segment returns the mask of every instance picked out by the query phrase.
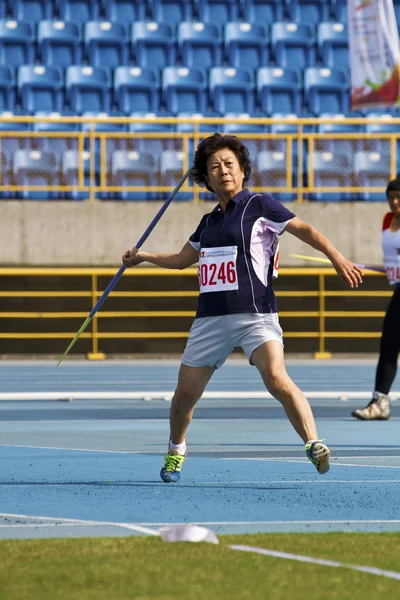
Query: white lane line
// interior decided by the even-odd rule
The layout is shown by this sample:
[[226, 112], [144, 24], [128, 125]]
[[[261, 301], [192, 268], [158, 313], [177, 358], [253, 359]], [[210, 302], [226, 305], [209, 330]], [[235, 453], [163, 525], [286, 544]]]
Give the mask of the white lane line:
[[[243, 526], [252, 525], [289, 525], [296, 524], [294, 525], [333, 524], [400, 524], [400, 520], [366, 520], [346, 519], [344, 520], [317, 520], [269, 521], [221, 521], [201, 522], [193, 521], [191, 524], [202, 526], [234, 526], [239, 525]], [[153, 522], [141, 522], [140, 526], [159, 527], [163, 527], [171, 525], [184, 525], [188, 523]]]
[[[373, 479], [365, 480], [361, 479], [353, 480], [320, 479], [316, 480], [296, 480], [288, 479], [285, 480], [241, 481], [222, 481], [204, 482], [198, 481], [194, 483], [190, 481], [185, 481], [185, 488], [191, 485], [194, 487], [215, 487], [223, 485], [257, 485], [261, 486], [268, 485], [278, 485], [309, 484], [323, 485], [328, 484], [357, 484], [361, 485], [368, 484], [396, 484], [400, 483], [400, 479]], [[65, 481], [27, 481], [11, 483], [3, 483], [0, 481], [0, 488], [14, 488], [40, 484], [42, 487], [59, 485], [64, 486], [66, 485]], [[76, 487], [85, 486], [88, 482], [92, 485], [108, 485], [112, 488], [112, 484], [122, 485], [121, 484], [131, 485], [133, 481], [128, 479], [124, 480], [119, 479], [111, 480], [82, 481], [78, 482], [68, 481], [68, 487]], [[140, 481], [141, 485], [161, 485], [161, 481]]]
[[255, 553], [278, 558], [303, 562], [338, 568], [345, 568], [384, 577], [391, 579], [400, 580], [400, 573], [398, 572], [381, 569], [367, 566], [356, 565], [334, 561], [289, 553], [256, 547], [241, 545], [231, 545], [229, 548], [240, 551]]
[[0, 513], [0, 517], [13, 518], [32, 519], [40, 521], [60, 522], [68, 524], [68, 523], [82, 525], [93, 525], [114, 526], [132, 530], [148, 535], [159, 536], [159, 532], [149, 528], [137, 524], [120, 522], [98, 521], [77, 519], [42, 516], [37, 516], [21, 514], [4, 513]]
[[24, 445], [12, 444], [0, 444], [0, 448], [22, 448], [35, 449], [68, 451], [81, 452], [106, 453], [125, 454], [157, 454], [161, 456], [162, 453], [155, 451], [130, 451], [108, 450], [104, 450], [81, 448], [72, 448], [64, 447], [46, 446]]

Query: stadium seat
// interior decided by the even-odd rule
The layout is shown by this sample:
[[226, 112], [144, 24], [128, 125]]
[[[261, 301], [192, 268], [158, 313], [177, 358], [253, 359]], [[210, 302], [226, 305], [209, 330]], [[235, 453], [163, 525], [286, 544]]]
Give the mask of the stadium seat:
[[366, 201], [385, 201], [385, 190], [388, 182], [391, 178], [390, 173], [390, 161], [388, 155], [378, 152], [372, 152], [358, 151], [354, 157], [354, 169], [355, 185], [365, 188], [368, 187], [380, 187], [384, 189], [379, 192], [369, 191], [365, 191], [360, 194], [360, 199]]
[[[262, 187], [264, 192], [272, 195], [282, 201], [288, 201], [293, 200], [294, 196], [291, 192], [285, 191], [292, 182], [288, 180], [288, 172], [287, 155], [282, 151], [261, 151], [258, 155], [254, 165], [255, 169], [254, 174], [255, 182], [257, 187]], [[281, 188], [277, 191], [274, 191], [274, 188]]]
[[178, 123], [176, 126], [176, 130], [179, 132], [192, 132], [196, 131], [205, 132], [209, 133], [211, 135], [215, 132], [221, 131], [223, 127], [219, 124], [211, 123], [203, 123], [201, 120], [209, 118], [221, 118], [220, 112], [212, 111], [206, 111], [203, 113], [179, 112], [176, 116], [179, 118], [189, 118], [194, 119], [198, 121], [197, 123], [190, 122], [184, 123]]
[[330, 15], [330, 0], [288, 0], [288, 15], [290, 20], [294, 22], [307, 22], [315, 24], [328, 20]]
[[134, 111], [153, 112], [159, 110], [160, 98], [160, 78], [158, 69], [152, 68], [128, 67], [116, 67], [114, 74], [114, 91], [115, 99], [118, 109], [128, 114]]
[[37, 22], [44, 19], [50, 19], [53, 15], [52, 0], [13, 0], [11, 4], [12, 17], [19, 21], [25, 20]]
[[347, 7], [348, 3], [348, 0], [332, 0], [332, 16], [336, 22], [347, 23], [348, 19], [348, 11]]
[[271, 34], [272, 49], [274, 58], [277, 65], [283, 68], [289, 67], [296, 67], [300, 69], [315, 65], [316, 61], [316, 44], [314, 30], [314, 26], [309, 23], [281, 22], [277, 22], [272, 25]]
[[[172, 113], [165, 111], [161, 111], [156, 113], [152, 113], [134, 112], [129, 115], [133, 118], [141, 118], [142, 122], [130, 122], [128, 128], [133, 134], [129, 139], [129, 145], [130, 149], [136, 150], [142, 153], [149, 153], [155, 156], [159, 156], [165, 151], [173, 148], [175, 141], [173, 137], [164, 137], [164, 134], [172, 133], [174, 130], [174, 125], [167, 123], [162, 123], [156, 122], [157, 118], [166, 118], [173, 117]], [[142, 134], [154, 134], [149, 136], [139, 135]]]
[[43, 64], [48, 65], [57, 65], [65, 68], [74, 64], [80, 64], [82, 60], [82, 50], [81, 27], [80, 23], [69, 21], [70, 22], [60, 21], [45, 20], [38, 23], [38, 52]]
[[64, 103], [64, 82], [62, 70], [59, 66], [23, 65], [18, 69], [17, 82], [19, 96], [21, 101], [21, 105], [23, 109], [31, 112], [35, 112], [39, 110], [48, 111], [61, 111]]
[[[149, 153], [141, 153], [137, 151], [116, 151], [112, 156], [112, 186], [149, 186], [158, 184], [154, 174], [158, 168], [155, 162], [153, 155]], [[151, 192], [124, 191], [117, 194], [117, 197], [123, 200], [153, 200], [159, 198], [158, 194]]]
[[299, 69], [290, 67], [284, 69], [276, 67], [261, 67], [257, 72], [257, 86], [258, 100], [262, 111], [269, 115], [276, 112], [283, 113], [299, 114], [301, 109], [302, 101], [302, 90], [301, 73]]
[[15, 77], [14, 70], [7, 66], [0, 66], [0, 111], [14, 110], [15, 100]]
[[[60, 185], [60, 181], [58, 167], [55, 154], [48, 152], [42, 152], [39, 150], [24, 150], [22, 149], [15, 152], [13, 158], [13, 176], [15, 185], [20, 186], [40, 186], [44, 188], [50, 186]], [[31, 191], [25, 190], [16, 192], [18, 197], [28, 200], [45, 200], [58, 198], [58, 192], [48, 192], [43, 189], [43, 191]]]
[[178, 46], [182, 64], [188, 67], [199, 66], [207, 68], [220, 65], [222, 57], [221, 44], [218, 25], [214, 23], [188, 22], [179, 23], [178, 30]]
[[176, 61], [176, 47], [175, 32], [173, 26], [167, 23], [159, 23], [152, 21], [143, 21], [139, 22], [134, 22], [132, 28], [132, 44], [133, 54], [136, 64], [142, 67], [155, 67], [162, 68], [165, 66], [174, 65]]
[[[16, 110], [14, 111], [6, 111], [0, 112], [0, 132], [1, 154], [1, 172], [2, 176], [1, 185], [13, 185], [11, 174], [12, 170], [12, 158], [16, 150], [30, 148], [31, 146], [31, 137], [28, 133], [28, 137], [12, 137], [12, 131], [25, 132], [31, 131], [31, 124], [24, 122], [16, 122], [10, 121], [11, 117], [26, 116], [30, 115], [25, 111]], [[0, 199], [10, 199], [15, 198], [15, 192], [7, 191], [0, 191]], [[1, 132], [7, 132], [6, 136]]]
[[4, 19], [7, 17], [8, 11], [8, 0], [0, 0], [0, 19]]
[[310, 67], [305, 70], [304, 79], [305, 101], [310, 111], [318, 116], [323, 112], [340, 113], [346, 113], [349, 109], [349, 92], [348, 69], [340, 68], [331, 69], [315, 67]]
[[179, 112], [204, 112], [207, 107], [206, 74], [205, 68], [197, 67], [191, 67], [190, 69], [185, 67], [165, 67], [162, 73], [162, 87], [163, 101], [167, 110], [175, 114]]
[[[90, 183], [90, 178], [89, 174], [90, 170], [90, 151], [84, 151], [80, 153], [76, 150], [68, 150], [63, 153], [61, 161], [61, 177], [62, 185], [78, 188], [80, 184], [80, 169], [83, 169], [83, 185], [87, 187]], [[75, 200], [85, 200], [89, 198], [89, 193], [85, 191], [80, 191], [74, 188], [71, 192], [63, 193], [63, 196]]]
[[[189, 161], [185, 162], [185, 153], [182, 151], [167, 150], [161, 154], [160, 163], [160, 185], [165, 186], [170, 186], [172, 189], [175, 188], [178, 182], [183, 176], [186, 171], [189, 167]], [[193, 198], [193, 192], [189, 191], [184, 192], [180, 191], [176, 196], [174, 201], [186, 201]], [[161, 198], [166, 200], [170, 192], [164, 192]]]
[[[338, 153], [326, 151], [324, 152], [314, 151], [312, 157], [312, 173], [308, 171], [308, 180], [309, 184], [313, 183], [313, 187], [327, 188], [332, 187], [351, 187], [353, 184], [352, 174], [353, 168], [351, 155], [344, 153]], [[354, 195], [348, 192], [331, 192], [317, 192], [311, 194], [311, 199], [319, 201], [339, 201], [341, 200], [348, 201], [353, 199]]]
[[[345, 118], [362, 118], [361, 113], [356, 112], [344, 113], [320, 113], [320, 119], [332, 119], [331, 123], [318, 122], [318, 132], [325, 134], [319, 138], [315, 138], [314, 142], [316, 150], [327, 151], [340, 154], [343, 153], [350, 155], [354, 154], [357, 150], [363, 150], [365, 145], [365, 141], [359, 138], [357, 139], [354, 134], [361, 133], [365, 130], [364, 126], [359, 124], [349, 124], [345, 122]], [[346, 134], [341, 138], [334, 138], [329, 135], [337, 133]]]
[[236, 21], [238, 18], [238, 4], [237, 0], [194, 0], [195, 6], [197, 11], [197, 15], [200, 21], [207, 22], [221, 23], [224, 24], [229, 21]]
[[111, 78], [109, 70], [104, 67], [89, 67], [71, 66], [66, 69], [66, 93], [70, 109], [81, 113], [90, 110], [98, 112], [102, 111], [107, 112], [110, 110], [111, 102], [111, 94], [110, 90], [111, 82]]
[[225, 44], [225, 57], [228, 64], [236, 68], [241, 67], [250, 67], [255, 69], [262, 66], [268, 66], [270, 57], [268, 27], [262, 23], [236, 22], [226, 23], [224, 40]]
[[103, 0], [103, 6], [106, 18], [107, 19], [113, 21], [118, 21], [126, 24], [130, 24], [136, 21], [146, 19], [146, 3], [142, 0]]
[[99, 5], [98, 0], [58, 0], [59, 4], [59, 13], [61, 20], [70, 20], [84, 22], [91, 20], [95, 20], [99, 18]]
[[[228, 112], [223, 115], [226, 120], [231, 119], [240, 120], [239, 122], [233, 123], [224, 123], [222, 127], [223, 132], [228, 134], [237, 135], [248, 149], [253, 163], [254, 162], [258, 153], [265, 148], [265, 138], [259, 135], [265, 133], [269, 130], [269, 126], [262, 124], [254, 124], [249, 122], [249, 119], [256, 118], [264, 118], [267, 116], [262, 113], [255, 113], [253, 114]], [[249, 134], [258, 134], [257, 136], [253, 137]]]
[[85, 52], [89, 63], [94, 66], [103, 66], [113, 68], [122, 65], [127, 65], [129, 62], [129, 49], [127, 33], [125, 24], [117, 22], [103, 21], [90, 21], [85, 24], [84, 37]]
[[285, 16], [285, 3], [281, 0], [241, 0], [242, 10], [245, 22], [271, 24], [277, 21], [283, 21]]
[[60, 117], [77, 116], [73, 111], [59, 112], [36, 111], [33, 116], [40, 117], [52, 117], [54, 121], [44, 121], [39, 119], [33, 123], [33, 130], [39, 132], [59, 133], [59, 137], [49, 136], [40, 136], [35, 135], [32, 140], [32, 147], [39, 150], [52, 152], [56, 155], [57, 165], [61, 162], [62, 154], [69, 149], [73, 149], [77, 150], [78, 146], [78, 136], [72, 137], [70, 134], [78, 131], [78, 123], [59, 121]]
[[255, 105], [254, 95], [255, 89], [255, 81], [253, 69], [244, 67], [236, 69], [231, 67], [213, 67], [210, 71], [210, 98], [215, 110], [223, 114], [229, 111], [243, 113], [252, 113]]
[[35, 51], [33, 29], [33, 24], [27, 21], [19, 22], [12, 20], [2, 20], [0, 23], [0, 64], [17, 67], [23, 64], [30, 64], [34, 63], [35, 57]]
[[340, 23], [323, 22], [318, 25], [318, 54], [323, 66], [329, 68], [342, 67], [349, 68], [349, 55], [348, 42], [347, 25]]
[[165, 22], [178, 24], [183, 21], [191, 20], [193, 18], [192, 3], [187, 0], [151, 0], [150, 6], [151, 8], [151, 19], [158, 22]]

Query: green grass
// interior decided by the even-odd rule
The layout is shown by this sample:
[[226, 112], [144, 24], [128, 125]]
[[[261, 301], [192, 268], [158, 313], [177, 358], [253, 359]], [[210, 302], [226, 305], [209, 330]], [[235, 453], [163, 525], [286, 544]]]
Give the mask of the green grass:
[[226, 600], [246, 599], [257, 600], [328, 600], [395, 599], [400, 598], [400, 582], [343, 568], [335, 568], [303, 563], [236, 551], [228, 548], [229, 544], [244, 544], [390, 570], [400, 571], [400, 533], [329, 533], [325, 534], [269, 534], [221, 536], [219, 545], [182, 543], [164, 543], [158, 538], [133, 537], [33, 540], [0, 540], [0, 600], [150, 600]]

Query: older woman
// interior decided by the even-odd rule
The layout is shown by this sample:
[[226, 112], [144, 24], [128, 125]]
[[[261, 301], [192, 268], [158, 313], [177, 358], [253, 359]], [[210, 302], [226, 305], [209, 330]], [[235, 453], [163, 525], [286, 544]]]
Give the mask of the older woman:
[[338, 274], [349, 287], [357, 287], [362, 281], [360, 269], [342, 256], [326, 237], [306, 223], [268, 194], [252, 193], [245, 187], [251, 172], [248, 149], [236, 136], [215, 134], [200, 142], [195, 154], [192, 172], [194, 180], [216, 194], [218, 203], [214, 210], [203, 217], [198, 226], [180, 252], [171, 254], [152, 254], [140, 251], [133, 257], [129, 257], [129, 250], [123, 257], [124, 266], [131, 267], [146, 261], [158, 266], [173, 269], [183, 269], [199, 261], [199, 279], [200, 293], [196, 319], [192, 325], [180, 368], [177, 387], [173, 396], [170, 413], [170, 438], [168, 451], [160, 474], [163, 482], [178, 482], [186, 454], [186, 432], [192, 418], [194, 408], [215, 370], [222, 366], [234, 347], [241, 346], [251, 363], [258, 369], [268, 391], [282, 404], [291, 423], [305, 444], [306, 455], [321, 474], [328, 472], [330, 452], [327, 446], [319, 440], [313, 415], [307, 399], [290, 378], [285, 369], [282, 334], [278, 318], [276, 302], [271, 283], [276, 265], [279, 237], [285, 230], [323, 253], [331, 260]]

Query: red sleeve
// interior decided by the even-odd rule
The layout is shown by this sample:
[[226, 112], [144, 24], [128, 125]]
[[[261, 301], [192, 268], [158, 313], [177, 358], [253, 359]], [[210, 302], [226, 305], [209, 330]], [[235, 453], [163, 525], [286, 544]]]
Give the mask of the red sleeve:
[[393, 213], [389, 212], [390, 213], [386, 213], [383, 220], [382, 230], [385, 230], [390, 228], [392, 221], [393, 217]]

